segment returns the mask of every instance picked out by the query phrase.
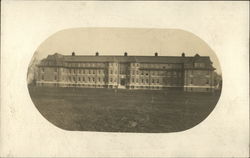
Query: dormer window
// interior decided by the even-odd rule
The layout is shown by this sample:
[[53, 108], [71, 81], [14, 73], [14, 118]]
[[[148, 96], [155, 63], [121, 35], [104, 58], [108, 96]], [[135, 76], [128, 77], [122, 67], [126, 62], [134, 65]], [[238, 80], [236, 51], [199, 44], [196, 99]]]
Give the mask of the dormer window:
[[204, 68], [205, 66], [205, 64], [203, 63], [196, 63], [194, 64], [195, 68]]

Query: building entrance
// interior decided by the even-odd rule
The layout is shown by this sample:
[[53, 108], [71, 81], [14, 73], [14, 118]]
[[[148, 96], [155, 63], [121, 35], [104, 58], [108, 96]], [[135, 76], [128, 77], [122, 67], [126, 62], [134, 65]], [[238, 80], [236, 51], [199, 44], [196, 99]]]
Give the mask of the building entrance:
[[119, 83], [118, 88], [125, 89], [126, 87], [125, 88], [126, 84], [126, 79], [125, 78], [121, 78], [120, 81], [120, 85]]
[[125, 78], [122, 78], [120, 81], [120, 85], [123, 86], [125, 86]]

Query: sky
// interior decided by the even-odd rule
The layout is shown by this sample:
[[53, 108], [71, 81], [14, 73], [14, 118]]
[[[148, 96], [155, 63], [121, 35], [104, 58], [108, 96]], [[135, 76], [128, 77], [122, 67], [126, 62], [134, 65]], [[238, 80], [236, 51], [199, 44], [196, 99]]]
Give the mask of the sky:
[[136, 55], [153, 56], [156, 51], [159, 56], [180, 56], [184, 52], [186, 56], [193, 56], [198, 53], [201, 56], [209, 56], [216, 70], [220, 74], [221, 72], [220, 65], [215, 53], [206, 42], [205, 42], [197, 36], [192, 33], [183, 30], [175, 29], [157, 29], [125, 28], [75, 28], [73, 29], [68, 29], [57, 32], [49, 37], [43, 42], [41, 44], [36, 51], [35, 56], [39, 59], [46, 58], [50, 54], [58, 53], [65, 55], [70, 55], [74, 51], [76, 55], [95, 55], [95, 52], [99, 52], [99, 55], [123, 55], [125, 51], [130, 55]]

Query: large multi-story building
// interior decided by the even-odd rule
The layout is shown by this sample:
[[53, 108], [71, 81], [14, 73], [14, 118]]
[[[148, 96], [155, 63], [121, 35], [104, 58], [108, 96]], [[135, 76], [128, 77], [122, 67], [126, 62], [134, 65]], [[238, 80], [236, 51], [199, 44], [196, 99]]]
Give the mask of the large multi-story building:
[[97, 52], [94, 56], [76, 55], [73, 51], [72, 55], [63, 55], [56, 53], [53, 55], [48, 55], [48, 57], [40, 62], [38, 66], [39, 70], [36, 82], [37, 86], [73, 87], [94, 88], [109, 88], [144, 89], [150, 89], [154, 90], [161, 89], [167, 89], [174, 88], [181, 89], [185, 91], [214, 91], [214, 72], [215, 68], [213, 66], [209, 56], [200, 56], [197, 54], [194, 56], [186, 56], [183, 52], [181, 56], [158, 56], [158, 52], [153, 56], [129, 56], [125, 51], [124, 56], [102, 56]]

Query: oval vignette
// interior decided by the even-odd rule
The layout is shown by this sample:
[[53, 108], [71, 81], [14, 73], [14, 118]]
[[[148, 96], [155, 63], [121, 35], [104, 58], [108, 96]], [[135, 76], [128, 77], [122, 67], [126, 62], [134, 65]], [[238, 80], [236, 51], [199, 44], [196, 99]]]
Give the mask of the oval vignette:
[[220, 64], [213, 50], [201, 39], [192, 33], [182, 30], [177, 29], [103, 28], [74, 28], [60, 31], [54, 34], [44, 41], [37, 49], [33, 56], [28, 69], [27, 80], [28, 87], [31, 99], [38, 110], [49, 122], [62, 129], [73, 131], [125, 132], [146, 133], [164, 133], [184, 131], [193, 127], [202, 122], [214, 109], [220, 97], [222, 86], [222, 78]]

